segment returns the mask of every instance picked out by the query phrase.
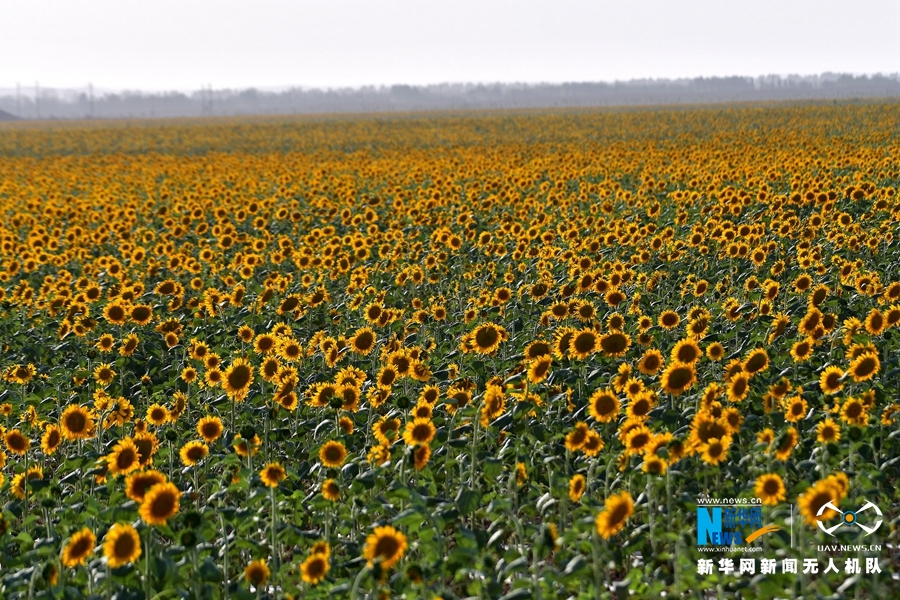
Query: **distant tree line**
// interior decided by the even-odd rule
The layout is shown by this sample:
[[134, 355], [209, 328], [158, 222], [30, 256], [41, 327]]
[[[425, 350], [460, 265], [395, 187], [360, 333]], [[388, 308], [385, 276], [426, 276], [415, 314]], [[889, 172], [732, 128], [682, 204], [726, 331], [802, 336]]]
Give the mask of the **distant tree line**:
[[828, 73], [814, 76], [719, 77], [669, 80], [649, 79], [607, 83], [524, 84], [445, 84], [422, 86], [401, 85], [322, 90], [294, 88], [280, 91], [240, 90], [203, 88], [191, 93], [95, 92], [91, 86], [80, 89], [0, 89], [0, 118], [44, 119], [123, 118], [150, 118], [271, 114], [296, 114], [530, 108], [687, 104], [785, 100], [815, 100], [900, 97], [900, 74], [861, 76]]

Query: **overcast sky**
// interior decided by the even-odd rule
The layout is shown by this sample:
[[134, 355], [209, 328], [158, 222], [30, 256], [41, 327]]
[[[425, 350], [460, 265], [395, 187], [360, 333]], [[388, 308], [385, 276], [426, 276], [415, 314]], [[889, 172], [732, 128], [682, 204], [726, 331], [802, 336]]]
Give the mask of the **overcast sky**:
[[88, 82], [105, 89], [193, 90], [209, 83], [216, 88], [336, 87], [454, 82], [566, 82], [737, 75], [846, 73], [865, 74], [900, 72], [900, 0], [686, 0], [544, 0], [320, 0], [316, 2], [280, 0], [0, 0], [0, 88], [12, 88], [19, 82], [30, 88], [37, 79], [43, 87], [84, 87]]

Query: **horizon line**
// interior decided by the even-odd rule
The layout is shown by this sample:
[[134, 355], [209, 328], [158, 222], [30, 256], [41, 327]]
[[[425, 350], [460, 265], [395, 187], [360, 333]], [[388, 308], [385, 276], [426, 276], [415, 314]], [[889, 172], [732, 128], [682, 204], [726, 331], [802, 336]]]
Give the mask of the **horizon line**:
[[50, 91], [78, 91], [93, 88], [94, 93], [111, 94], [123, 93], [152, 94], [193, 93], [203, 91], [254, 91], [275, 93], [293, 90], [313, 92], [359, 91], [373, 89], [463, 87], [532, 87], [578, 85], [606, 85], [652, 83], [676, 83], [703, 80], [722, 80], [739, 79], [757, 81], [769, 79], [794, 80], [849, 77], [855, 79], [883, 78], [900, 80], [900, 72], [864, 72], [860, 73], [831, 71], [825, 71], [816, 74], [782, 73], [772, 73], [756, 75], [705, 75], [674, 77], [635, 77], [628, 79], [598, 80], [536, 81], [447, 81], [427, 83], [376, 83], [336, 86], [323, 86], [296, 84], [272, 85], [216, 86], [209, 82], [191, 88], [181, 87], [164, 88], [144, 87], [108, 87], [87, 82], [80, 86], [64, 86], [44, 85], [38, 80], [27, 83], [18, 82], [12, 87], [0, 86], [0, 95], [20, 92], [27, 97], [29, 91], [45, 92]]

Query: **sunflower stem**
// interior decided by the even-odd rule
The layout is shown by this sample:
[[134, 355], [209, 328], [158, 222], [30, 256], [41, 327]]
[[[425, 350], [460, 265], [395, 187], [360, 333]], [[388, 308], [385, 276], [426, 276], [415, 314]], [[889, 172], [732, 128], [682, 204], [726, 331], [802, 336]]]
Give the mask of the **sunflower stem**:
[[225, 600], [229, 600], [229, 574], [228, 553], [229, 549], [228, 536], [223, 516], [219, 512], [218, 517], [222, 534], [222, 538], [224, 541], [223, 568], [224, 566], [224, 582], [223, 591]]
[[146, 598], [152, 598], [152, 588], [150, 566], [150, 557], [152, 552], [151, 548], [152, 542], [152, 531], [148, 531], [148, 535], [146, 536], [145, 547], [146, 556], [145, 559], [145, 578]]
[[271, 541], [273, 561], [273, 565], [275, 573], [275, 579], [277, 580], [279, 568], [280, 568], [280, 558], [277, 549], [276, 527], [277, 521], [277, 508], [275, 496], [275, 486], [270, 487], [271, 513]]
[[350, 598], [354, 600], [359, 598], [359, 589], [361, 585], [363, 577], [369, 570], [367, 566], [366, 568], [360, 570], [353, 583], [350, 594]]
[[596, 527], [592, 527], [591, 535], [592, 539], [591, 549], [592, 555], [592, 566], [595, 588], [594, 592], [595, 596], [600, 596], [602, 588], [601, 561], [598, 534]]

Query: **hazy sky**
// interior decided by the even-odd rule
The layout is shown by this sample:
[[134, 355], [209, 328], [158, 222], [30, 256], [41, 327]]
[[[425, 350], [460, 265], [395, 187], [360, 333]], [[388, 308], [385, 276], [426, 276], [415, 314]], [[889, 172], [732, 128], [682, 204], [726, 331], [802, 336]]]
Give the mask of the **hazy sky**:
[[209, 83], [216, 87], [337, 87], [402, 83], [606, 81], [645, 78], [739, 75], [900, 72], [900, 0], [712, 0], [578, 0], [320, 0], [316, 2], [277, 0], [0, 0], [0, 88], [22, 86], [82, 87], [88, 82], [105, 89], [192, 90]]

